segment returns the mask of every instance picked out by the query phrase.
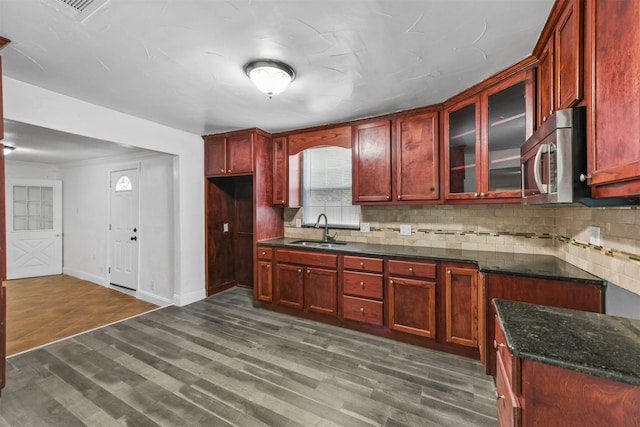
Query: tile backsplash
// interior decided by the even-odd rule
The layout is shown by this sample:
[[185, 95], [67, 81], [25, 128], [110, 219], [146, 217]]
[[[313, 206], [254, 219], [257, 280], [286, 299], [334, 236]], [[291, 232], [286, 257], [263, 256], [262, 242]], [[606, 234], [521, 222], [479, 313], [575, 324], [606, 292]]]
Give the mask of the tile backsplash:
[[[359, 242], [517, 253], [530, 253], [554, 255], [578, 267], [636, 294], [640, 294], [640, 211], [635, 207], [613, 208], [590, 208], [577, 205], [558, 207], [545, 207], [504, 204], [478, 205], [361, 206], [362, 221], [370, 224], [370, 232], [366, 233], [355, 230], [338, 230], [339, 240]], [[323, 231], [310, 228], [295, 228], [295, 218], [301, 218], [301, 209], [285, 209], [285, 237], [300, 238], [320, 238]], [[601, 246], [589, 245], [589, 226], [601, 227]], [[410, 236], [400, 235], [400, 225], [411, 225], [412, 232]]]

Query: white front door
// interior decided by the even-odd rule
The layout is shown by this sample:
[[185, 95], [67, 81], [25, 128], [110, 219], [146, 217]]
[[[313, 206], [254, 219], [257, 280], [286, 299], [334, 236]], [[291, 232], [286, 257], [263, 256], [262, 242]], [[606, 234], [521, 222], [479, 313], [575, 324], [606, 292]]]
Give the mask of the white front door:
[[138, 291], [138, 264], [139, 208], [138, 169], [129, 169], [110, 172], [110, 212], [109, 241], [110, 255], [109, 282], [111, 286], [131, 291]]
[[62, 182], [58, 180], [42, 180], [8, 179], [6, 185], [6, 247], [7, 279], [13, 279], [62, 274]]

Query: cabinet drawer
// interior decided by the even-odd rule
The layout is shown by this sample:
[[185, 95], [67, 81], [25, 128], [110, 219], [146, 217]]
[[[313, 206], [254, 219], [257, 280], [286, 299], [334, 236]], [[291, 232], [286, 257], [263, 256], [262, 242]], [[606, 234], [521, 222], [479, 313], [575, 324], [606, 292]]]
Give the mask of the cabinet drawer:
[[364, 257], [350, 256], [344, 256], [344, 268], [346, 269], [362, 271], [374, 272], [381, 273], [383, 270], [383, 261], [380, 259]]
[[517, 426], [521, 425], [520, 421], [521, 417], [521, 407], [518, 400], [514, 395], [506, 372], [505, 365], [499, 352], [497, 355], [497, 360], [496, 391], [496, 400], [497, 408], [498, 426]]
[[400, 275], [412, 277], [432, 278], [436, 278], [436, 263], [427, 263], [414, 261], [410, 261], [388, 260], [388, 270], [391, 275]]
[[378, 274], [364, 273], [348, 271], [344, 271], [343, 276], [343, 293], [371, 298], [382, 299], [383, 295], [383, 279], [382, 275]]
[[278, 262], [282, 262], [294, 264], [303, 264], [307, 266], [326, 267], [337, 268], [337, 254], [332, 254], [319, 252], [307, 251], [281, 250], [276, 250], [276, 257]]
[[343, 318], [381, 326], [383, 323], [383, 302], [348, 296], [343, 296]]
[[271, 260], [272, 258], [272, 248], [258, 247], [257, 250], [258, 258], [260, 259]]
[[[520, 366], [520, 359], [513, 356], [509, 351], [506, 344], [506, 340], [500, 327], [496, 316], [495, 325], [495, 339], [493, 344], [494, 350], [497, 354], [497, 360], [496, 365], [502, 363], [506, 380], [510, 385], [511, 391], [517, 395], [521, 395], [520, 380], [521, 375]], [[498, 367], [500, 366], [496, 366], [496, 375]]]

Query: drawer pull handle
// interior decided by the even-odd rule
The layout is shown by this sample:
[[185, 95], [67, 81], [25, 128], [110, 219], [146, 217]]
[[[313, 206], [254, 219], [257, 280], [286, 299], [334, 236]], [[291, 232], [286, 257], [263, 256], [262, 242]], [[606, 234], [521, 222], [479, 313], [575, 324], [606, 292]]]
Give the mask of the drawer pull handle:
[[505, 344], [501, 343], [498, 343], [497, 340], [494, 339], [493, 344], [495, 350], [496, 348], [496, 350], [501, 347], [505, 347]]
[[497, 392], [495, 392], [496, 398], [496, 400], [505, 399], [505, 396], [500, 394]]

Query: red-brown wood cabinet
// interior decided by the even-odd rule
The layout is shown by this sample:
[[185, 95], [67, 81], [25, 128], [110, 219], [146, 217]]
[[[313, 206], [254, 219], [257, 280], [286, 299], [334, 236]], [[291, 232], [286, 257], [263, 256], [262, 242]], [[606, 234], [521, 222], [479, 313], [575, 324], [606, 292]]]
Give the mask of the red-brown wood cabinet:
[[640, 387], [627, 384], [531, 360], [514, 357], [508, 350], [504, 336], [497, 319], [493, 323], [496, 332], [495, 345], [492, 349], [497, 362], [496, 395], [498, 426], [572, 426], [601, 425], [623, 427], [640, 425]]
[[586, 61], [585, 80], [592, 83], [586, 93], [588, 112], [588, 182], [591, 186], [593, 197], [640, 196], [640, 54], [640, 2], [633, 0], [586, 0], [585, 5]]
[[538, 58], [537, 79], [536, 128], [557, 110], [572, 107], [582, 100], [584, 88], [583, 77], [583, 0], [560, 0], [554, 7], [534, 49], [533, 55]]
[[442, 263], [444, 299], [444, 313], [445, 333], [444, 340], [448, 343], [460, 345], [478, 349], [480, 336], [479, 321], [479, 300], [478, 269], [474, 266], [452, 263]]
[[216, 176], [239, 175], [251, 174], [254, 170], [253, 166], [254, 152], [254, 141], [257, 134], [253, 131], [240, 131], [214, 135], [207, 135], [203, 137], [205, 142], [205, 176]]
[[443, 129], [444, 127], [445, 200], [451, 203], [461, 202], [468, 203], [508, 202], [519, 203], [521, 199], [520, 160], [520, 146], [533, 132], [533, 108], [534, 104], [532, 59], [527, 59], [501, 75], [497, 76], [470, 90], [465, 95], [456, 98], [445, 106]]

